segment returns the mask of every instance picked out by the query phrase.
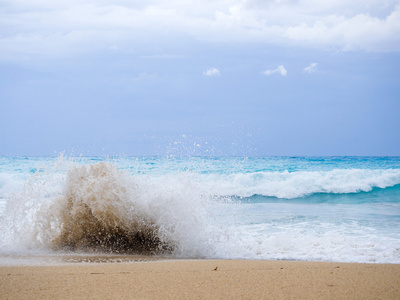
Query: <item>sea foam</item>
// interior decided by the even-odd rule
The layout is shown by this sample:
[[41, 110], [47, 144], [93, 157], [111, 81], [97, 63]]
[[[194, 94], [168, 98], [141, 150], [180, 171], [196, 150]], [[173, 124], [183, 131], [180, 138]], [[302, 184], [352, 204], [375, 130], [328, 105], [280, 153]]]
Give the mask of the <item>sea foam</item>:
[[366, 192], [370, 191], [374, 188], [385, 188], [400, 184], [400, 169], [377, 170], [359, 169], [336, 169], [328, 171], [304, 171], [290, 172], [286, 171], [272, 172], [239, 173], [218, 175], [206, 175], [204, 179], [213, 192], [219, 195], [246, 197], [257, 195], [289, 199], [307, 196], [318, 193], [326, 193], [341, 194], [362, 192]]

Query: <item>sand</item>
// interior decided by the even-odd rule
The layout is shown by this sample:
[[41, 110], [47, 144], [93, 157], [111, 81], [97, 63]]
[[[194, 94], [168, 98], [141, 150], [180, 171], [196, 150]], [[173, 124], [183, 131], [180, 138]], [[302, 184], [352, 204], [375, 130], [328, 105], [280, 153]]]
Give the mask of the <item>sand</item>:
[[0, 299], [6, 299], [400, 299], [400, 264], [358, 264], [311, 262], [232, 260], [172, 260], [168, 261], [138, 262], [134, 263], [73, 263], [61, 265], [0, 267]]

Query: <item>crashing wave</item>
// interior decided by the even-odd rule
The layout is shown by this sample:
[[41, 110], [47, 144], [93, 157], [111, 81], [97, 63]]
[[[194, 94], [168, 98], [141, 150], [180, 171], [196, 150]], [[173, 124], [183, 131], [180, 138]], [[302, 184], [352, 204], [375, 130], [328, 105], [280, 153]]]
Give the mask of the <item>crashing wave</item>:
[[60, 196], [56, 202], [61, 208], [60, 213], [61, 233], [51, 242], [54, 249], [85, 250], [97, 250], [109, 252], [150, 253], [171, 252], [174, 248], [174, 242], [165, 239], [160, 232], [162, 228], [151, 215], [146, 214], [139, 206], [136, 200], [135, 190], [129, 185], [123, 183], [127, 180], [114, 165], [102, 162], [93, 165], [74, 167], [67, 174], [64, 196]]

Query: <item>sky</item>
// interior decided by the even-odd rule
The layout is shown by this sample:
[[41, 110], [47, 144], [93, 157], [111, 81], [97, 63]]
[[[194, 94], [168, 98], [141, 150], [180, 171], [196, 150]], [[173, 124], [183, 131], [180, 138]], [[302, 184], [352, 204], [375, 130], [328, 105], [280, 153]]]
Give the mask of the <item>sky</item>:
[[0, 0], [0, 155], [56, 155], [63, 152], [72, 155], [212, 155], [270, 156], [359, 155], [400, 155], [400, 0], [192, 0], [150, 1], [106, 0], [87, 1], [67, 0]]

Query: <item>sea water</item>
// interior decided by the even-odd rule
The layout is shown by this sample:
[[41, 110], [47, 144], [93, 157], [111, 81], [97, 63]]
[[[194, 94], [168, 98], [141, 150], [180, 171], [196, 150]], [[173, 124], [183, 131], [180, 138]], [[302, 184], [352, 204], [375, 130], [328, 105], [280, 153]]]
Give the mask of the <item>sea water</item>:
[[93, 254], [180, 258], [300, 260], [372, 263], [400, 263], [400, 157], [86, 157], [68, 158], [62, 157], [0, 157], [0, 263], [7, 263], [18, 257], [42, 257]]

